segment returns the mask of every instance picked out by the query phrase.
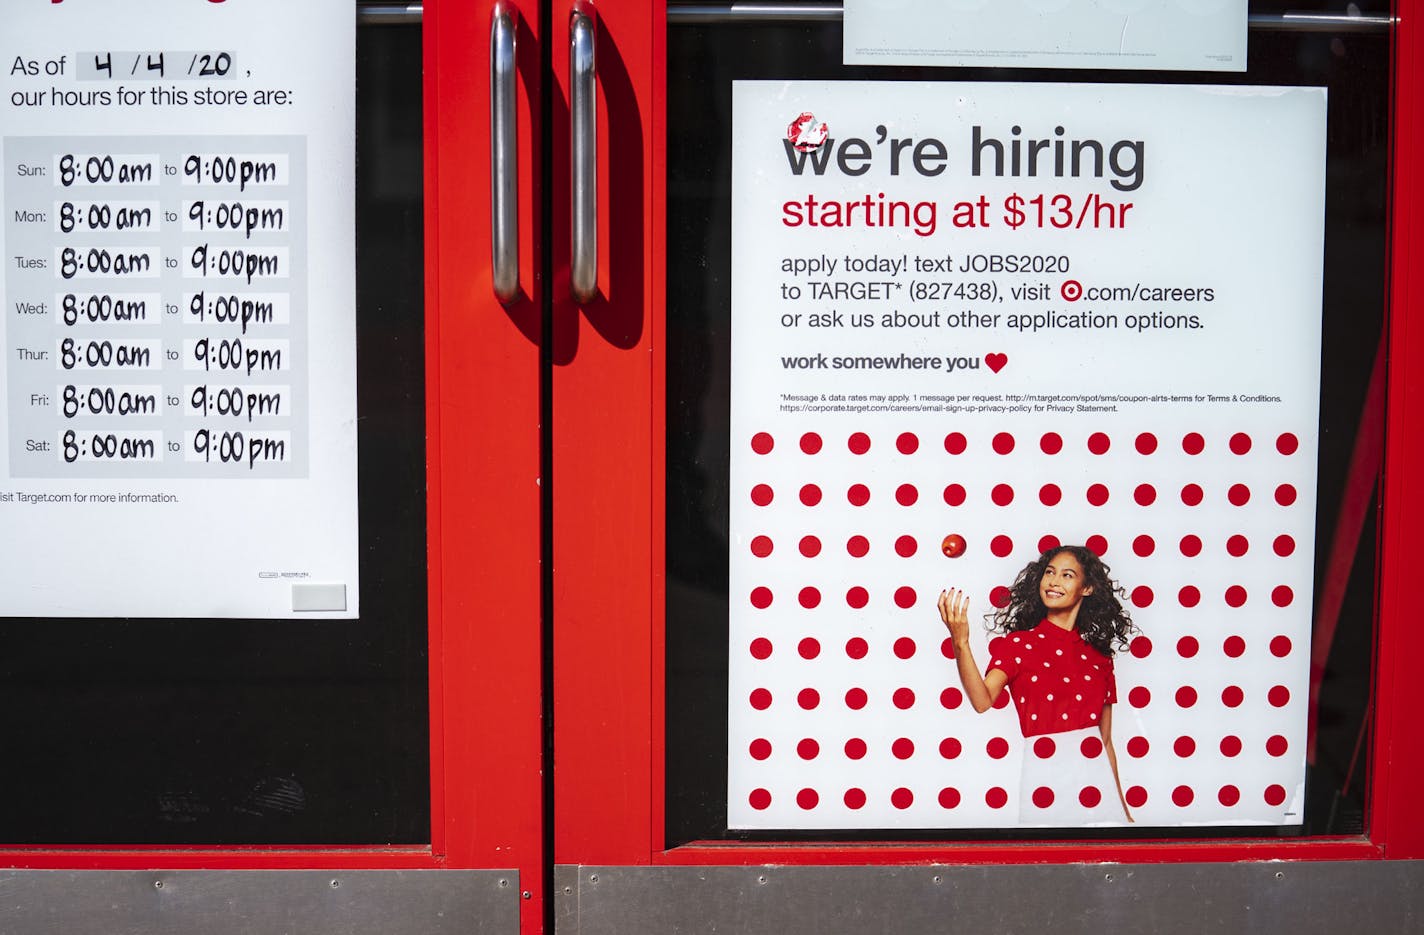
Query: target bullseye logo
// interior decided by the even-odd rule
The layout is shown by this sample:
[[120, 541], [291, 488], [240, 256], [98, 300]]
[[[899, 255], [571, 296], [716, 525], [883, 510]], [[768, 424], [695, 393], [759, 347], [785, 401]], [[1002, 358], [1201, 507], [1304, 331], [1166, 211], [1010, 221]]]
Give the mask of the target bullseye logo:
[[786, 138], [797, 151], [805, 153], [814, 152], [825, 142], [828, 136], [828, 127], [825, 122], [817, 123], [812, 112], [802, 112], [788, 126]]
[[1083, 290], [1081, 283], [1075, 280], [1067, 280], [1062, 285], [1060, 291], [1062, 298], [1067, 301], [1072, 302], [1079, 300], [1081, 298]]

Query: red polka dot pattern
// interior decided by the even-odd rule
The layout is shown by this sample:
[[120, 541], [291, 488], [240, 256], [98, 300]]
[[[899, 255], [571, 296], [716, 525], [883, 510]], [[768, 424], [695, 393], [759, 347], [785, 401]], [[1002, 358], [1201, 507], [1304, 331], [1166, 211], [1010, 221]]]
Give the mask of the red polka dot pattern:
[[[1122, 820], [1115, 787], [1069, 777], [1058, 764], [1104, 759], [1100, 737], [1020, 736], [1012, 690], [1002, 691], [987, 714], [974, 713], [955, 673], [954, 649], [933, 605], [941, 587], [970, 588], [971, 643], [981, 671], [986, 660], [983, 616], [1008, 603], [1008, 584], [1034, 553], [1080, 542], [1108, 559], [1139, 632], [1117, 656], [1117, 739], [1124, 795], [1141, 828], [1175, 824], [1280, 823], [1301, 786], [1312, 573], [1308, 536], [1313, 522], [1314, 434], [1271, 428], [1253, 406], [1240, 426], [1127, 429], [1089, 415], [1043, 432], [1028, 420], [946, 417], [947, 426], [901, 416], [889, 432], [863, 417], [791, 417], [733, 436], [731, 582], [729, 824], [751, 828], [924, 828]], [[1021, 789], [1019, 763], [1040, 760], [1045, 777]], [[937, 546], [953, 537], [973, 544], [951, 555]]]

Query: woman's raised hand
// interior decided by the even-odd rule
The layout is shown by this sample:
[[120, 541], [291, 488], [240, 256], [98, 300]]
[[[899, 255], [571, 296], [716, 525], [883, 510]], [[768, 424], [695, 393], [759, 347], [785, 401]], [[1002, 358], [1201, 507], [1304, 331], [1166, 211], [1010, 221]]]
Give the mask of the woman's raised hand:
[[941, 592], [937, 605], [942, 620], [950, 631], [952, 638], [957, 644], [967, 642], [969, 635], [969, 597], [957, 589], [948, 589]]

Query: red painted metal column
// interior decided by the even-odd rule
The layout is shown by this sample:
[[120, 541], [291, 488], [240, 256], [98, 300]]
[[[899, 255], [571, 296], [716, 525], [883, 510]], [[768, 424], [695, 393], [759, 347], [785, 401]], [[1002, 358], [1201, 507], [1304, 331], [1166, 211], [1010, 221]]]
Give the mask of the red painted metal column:
[[664, 4], [601, 0], [592, 5], [596, 70], [597, 278], [593, 299], [580, 303], [571, 294], [570, 2], [559, 0], [553, 14], [554, 111], [551, 126], [553, 227], [553, 457], [555, 849], [555, 862], [647, 863], [653, 829], [653, 772], [661, 757], [660, 692], [653, 672], [661, 667], [661, 599], [660, 578], [662, 511], [662, 358], [664, 179], [662, 107], [665, 29]]
[[522, 892], [522, 931], [539, 932], [543, 912], [541, 634], [539, 381], [542, 235], [539, 211], [540, 85], [537, 6], [532, 2], [502, 2], [515, 45], [516, 76], [518, 276], [516, 296], [503, 303], [496, 297], [492, 263], [491, 51], [495, 3], [427, 3], [424, 14], [425, 52], [427, 327], [429, 457], [433, 851], [444, 867], [517, 867]]

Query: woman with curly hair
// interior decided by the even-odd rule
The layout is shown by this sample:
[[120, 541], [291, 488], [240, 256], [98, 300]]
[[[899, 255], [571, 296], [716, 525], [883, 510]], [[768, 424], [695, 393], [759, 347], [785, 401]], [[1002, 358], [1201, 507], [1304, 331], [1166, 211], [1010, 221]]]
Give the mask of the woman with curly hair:
[[1109, 569], [1094, 552], [1082, 546], [1062, 546], [1048, 550], [1018, 574], [1006, 605], [993, 614], [989, 631], [1001, 634], [989, 642], [989, 663], [982, 676], [970, 650], [969, 599], [961, 590], [943, 590], [938, 600], [938, 612], [951, 634], [958, 673], [968, 699], [977, 713], [987, 711], [1007, 687], [1013, 700], [1024, 738], [1039, 738], [1025, 750], [1020, 798], [1021, 824], [1053, 824], [1071, 809], [1070, 793], [1087, 812], [1089, 821], [1112, 821], [1115, 810], [1104, 801], [1114, 791], [1127, 822], [1134, 821], [1124, 799], [1112, 737], [1112, 707], [1117, 698], [1112, 653], [1127, 646], [1129, 635], [1136, 630], [1118, 596], [1123, 593], [1109, 575]]

